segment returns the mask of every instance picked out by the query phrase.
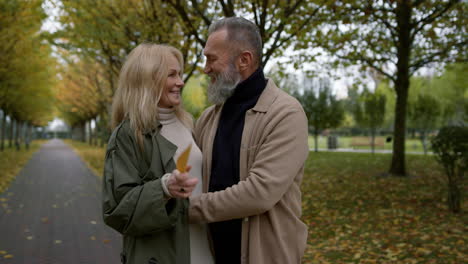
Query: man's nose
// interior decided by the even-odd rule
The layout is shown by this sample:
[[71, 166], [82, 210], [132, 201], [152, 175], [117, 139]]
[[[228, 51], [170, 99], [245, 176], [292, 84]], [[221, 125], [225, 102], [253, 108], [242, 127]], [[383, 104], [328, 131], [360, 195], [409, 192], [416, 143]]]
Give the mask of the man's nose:
[[209, 74], [211, 72], [211, 68], [208, 63], [205, 63], [205, 65], [204, 70], [203, 70], [205, 74]]

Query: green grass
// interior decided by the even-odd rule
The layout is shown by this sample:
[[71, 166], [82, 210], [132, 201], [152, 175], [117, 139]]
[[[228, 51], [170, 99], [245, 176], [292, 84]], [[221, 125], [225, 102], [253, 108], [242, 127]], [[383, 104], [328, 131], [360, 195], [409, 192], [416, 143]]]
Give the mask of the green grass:
[[65, 144], [66, 143], [74, 149], [96, 176], [102, 177], [104, 165], [105, 153], [105, 148], [95, 146], [91, 146], [87, 143], [82, 142], [73, 140], [64, 140]]
[[14, 148], [5, 148], [3, 152], [0, 152], [0, 193], [4, 192], [15, 178], [20, 171], [29, 159], [31, 158], [32, 154], [38, 150], [42, 144], [47, 141], [41, 140], [35, 140], [31, 142], [29, 150], [24, 149], [26, 148], [22, 144], [20, 151], [18, 151]]
[[[417, 139], [406, 139], [405, 144], [405, 148], [407, 152], [423, 152], [423, 147], [421, 141]], [[353, 149], [351, 148], [360, 149], [371, 149], [370, 145], [366, 146], [355, 147], [351, 146], [352, 140], [353, 137], [343, 137], [339, 136], [338, 139], [338, 148], [348, 148]], [[382, 149], [389, 150], [393, 149], [393, 142], [386, 143], [385, 139], [386, 137], [379, 136], [381, 137], [376, 137], [376, 139], [379, 138], [385, 142], [383, 147], [379, 146], [376, 146], [376, 150]], [[318, 141], [318, 147], [325, 149], [327, 148], [327, 137], [319, 136]], [[308, 140], [309, 148], [313, 149], [315, 147], [314, 136], [309, 136]], [[368, 138], [370, 142], [370, 137], [368, 137]]]
[[[364, 153], [354, 153], [310, 152], [306, 165], [302, 187], [303, 195], [303, 219], [309, 228], [308, 244], [303, 263], [445, 263], [465, 263], [468, 252], [467, 228], [468, 216], [466, 211], [456, 216], [449, 212], [446, 203], [447, 187], [442, 170], [432, 156], [414, 155], [407, 155], [407, 168], [410, 178], [378, 177], [388, 169], [391, 158], [389, 154], [375, 155]], [[92, 147], [82, 142], [68, 141], [98, 175], [102, 175], [105, 149]], [[464, 211], [468, 210], [467, 197], [461, 207]], [[461, 193], [467, 193], [467, 183]]]
[[[462, 263], [466, 261], [468, 249], [466, 237], [468, 218], [466, 213], [455, 215], [449, 212], [446, 203], [446, 183], [440, 167], [433, 158], [419, 155], [407, 155], [408, 178], [377, 177], [388, 169], [391, 155], [376, 155], [357, 153], [315, 153], [311, 152], [307, 161], [303, 185], [303, 218], [309, 227], [308, 243], [304, 263]], [[466, 198], [462, 208], [466, 211], [468, 205]], [[463, 193], [467, 193], [466, 184]]]

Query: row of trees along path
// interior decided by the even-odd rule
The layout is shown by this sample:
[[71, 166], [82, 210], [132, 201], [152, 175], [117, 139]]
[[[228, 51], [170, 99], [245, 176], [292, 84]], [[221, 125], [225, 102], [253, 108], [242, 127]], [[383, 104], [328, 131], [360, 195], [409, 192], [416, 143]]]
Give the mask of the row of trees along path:
[[119, 234], [108, 227], [103, 223], [101, 213], [101, 188], [100, 179], [89, 170], [76, 153], [60, 140], [55, 139], [44, 144], [40, 150], [36, 152], [7, 190], [0, 194], [0, 263], [52, 263], [120, 263], [119, 255], [121, 248], [121, 238]]

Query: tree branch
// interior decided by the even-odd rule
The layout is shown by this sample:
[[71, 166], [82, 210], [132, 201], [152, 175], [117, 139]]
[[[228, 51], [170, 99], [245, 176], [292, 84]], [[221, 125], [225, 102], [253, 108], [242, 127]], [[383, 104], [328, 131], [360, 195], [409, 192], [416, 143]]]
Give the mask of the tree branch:
[[460, 1], [458, 0], [450, 0], [446, 5], [439, 8], [436, 7], [432, 13], [411, 24], [411, 28], [417, 28], [412, 32], [411, 37], [411, 41], [413, 41], [417, 33], [419, 33], [426, 25], [431, 23], [435, 21], [435, 19], [436, 19], [444, 14], [454, 5]]
[[203, 46], [205, 46], [206, 42], [205, 40], [201, 39], [197, 31], [194, 27], [193, 21], [191, 21], [186, 10], [181, 3], [180, 0], [175, 0], [175, 2], [171, 0], [162, 0], [170, 4], [176, 12], [181, 16], [181, 20], [189, 31], [189, 34], [191, 34], [196, 37], [197, 42], [201, 44]]
[[447, 45], [444, 49], [440, 50], [440, 51], [429, 54], [421, 59], [420, 59], [409, 65], [410, 70], [411, 74], [415, 72], [422, 67], [432, 62], [436, 62], [440, 61], [435, 58], [439, 56], [443, 57], [454, 47], [465, 47], [468, 43], [467, 39], [466, 41], [459, 42], [451, 45]]

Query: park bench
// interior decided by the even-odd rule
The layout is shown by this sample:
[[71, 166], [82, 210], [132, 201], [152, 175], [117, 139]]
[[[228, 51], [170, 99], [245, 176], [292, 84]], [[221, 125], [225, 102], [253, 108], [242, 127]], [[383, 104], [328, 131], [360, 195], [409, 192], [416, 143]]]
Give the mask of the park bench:
[[[355, 137], [351, 139], [350, 147], [359, 147], [366, 146], [371, 147], [371, 137]], [[384, 147], [384, 139], [382, 138], [375, 138], [374, 145], [376, 147]]]

